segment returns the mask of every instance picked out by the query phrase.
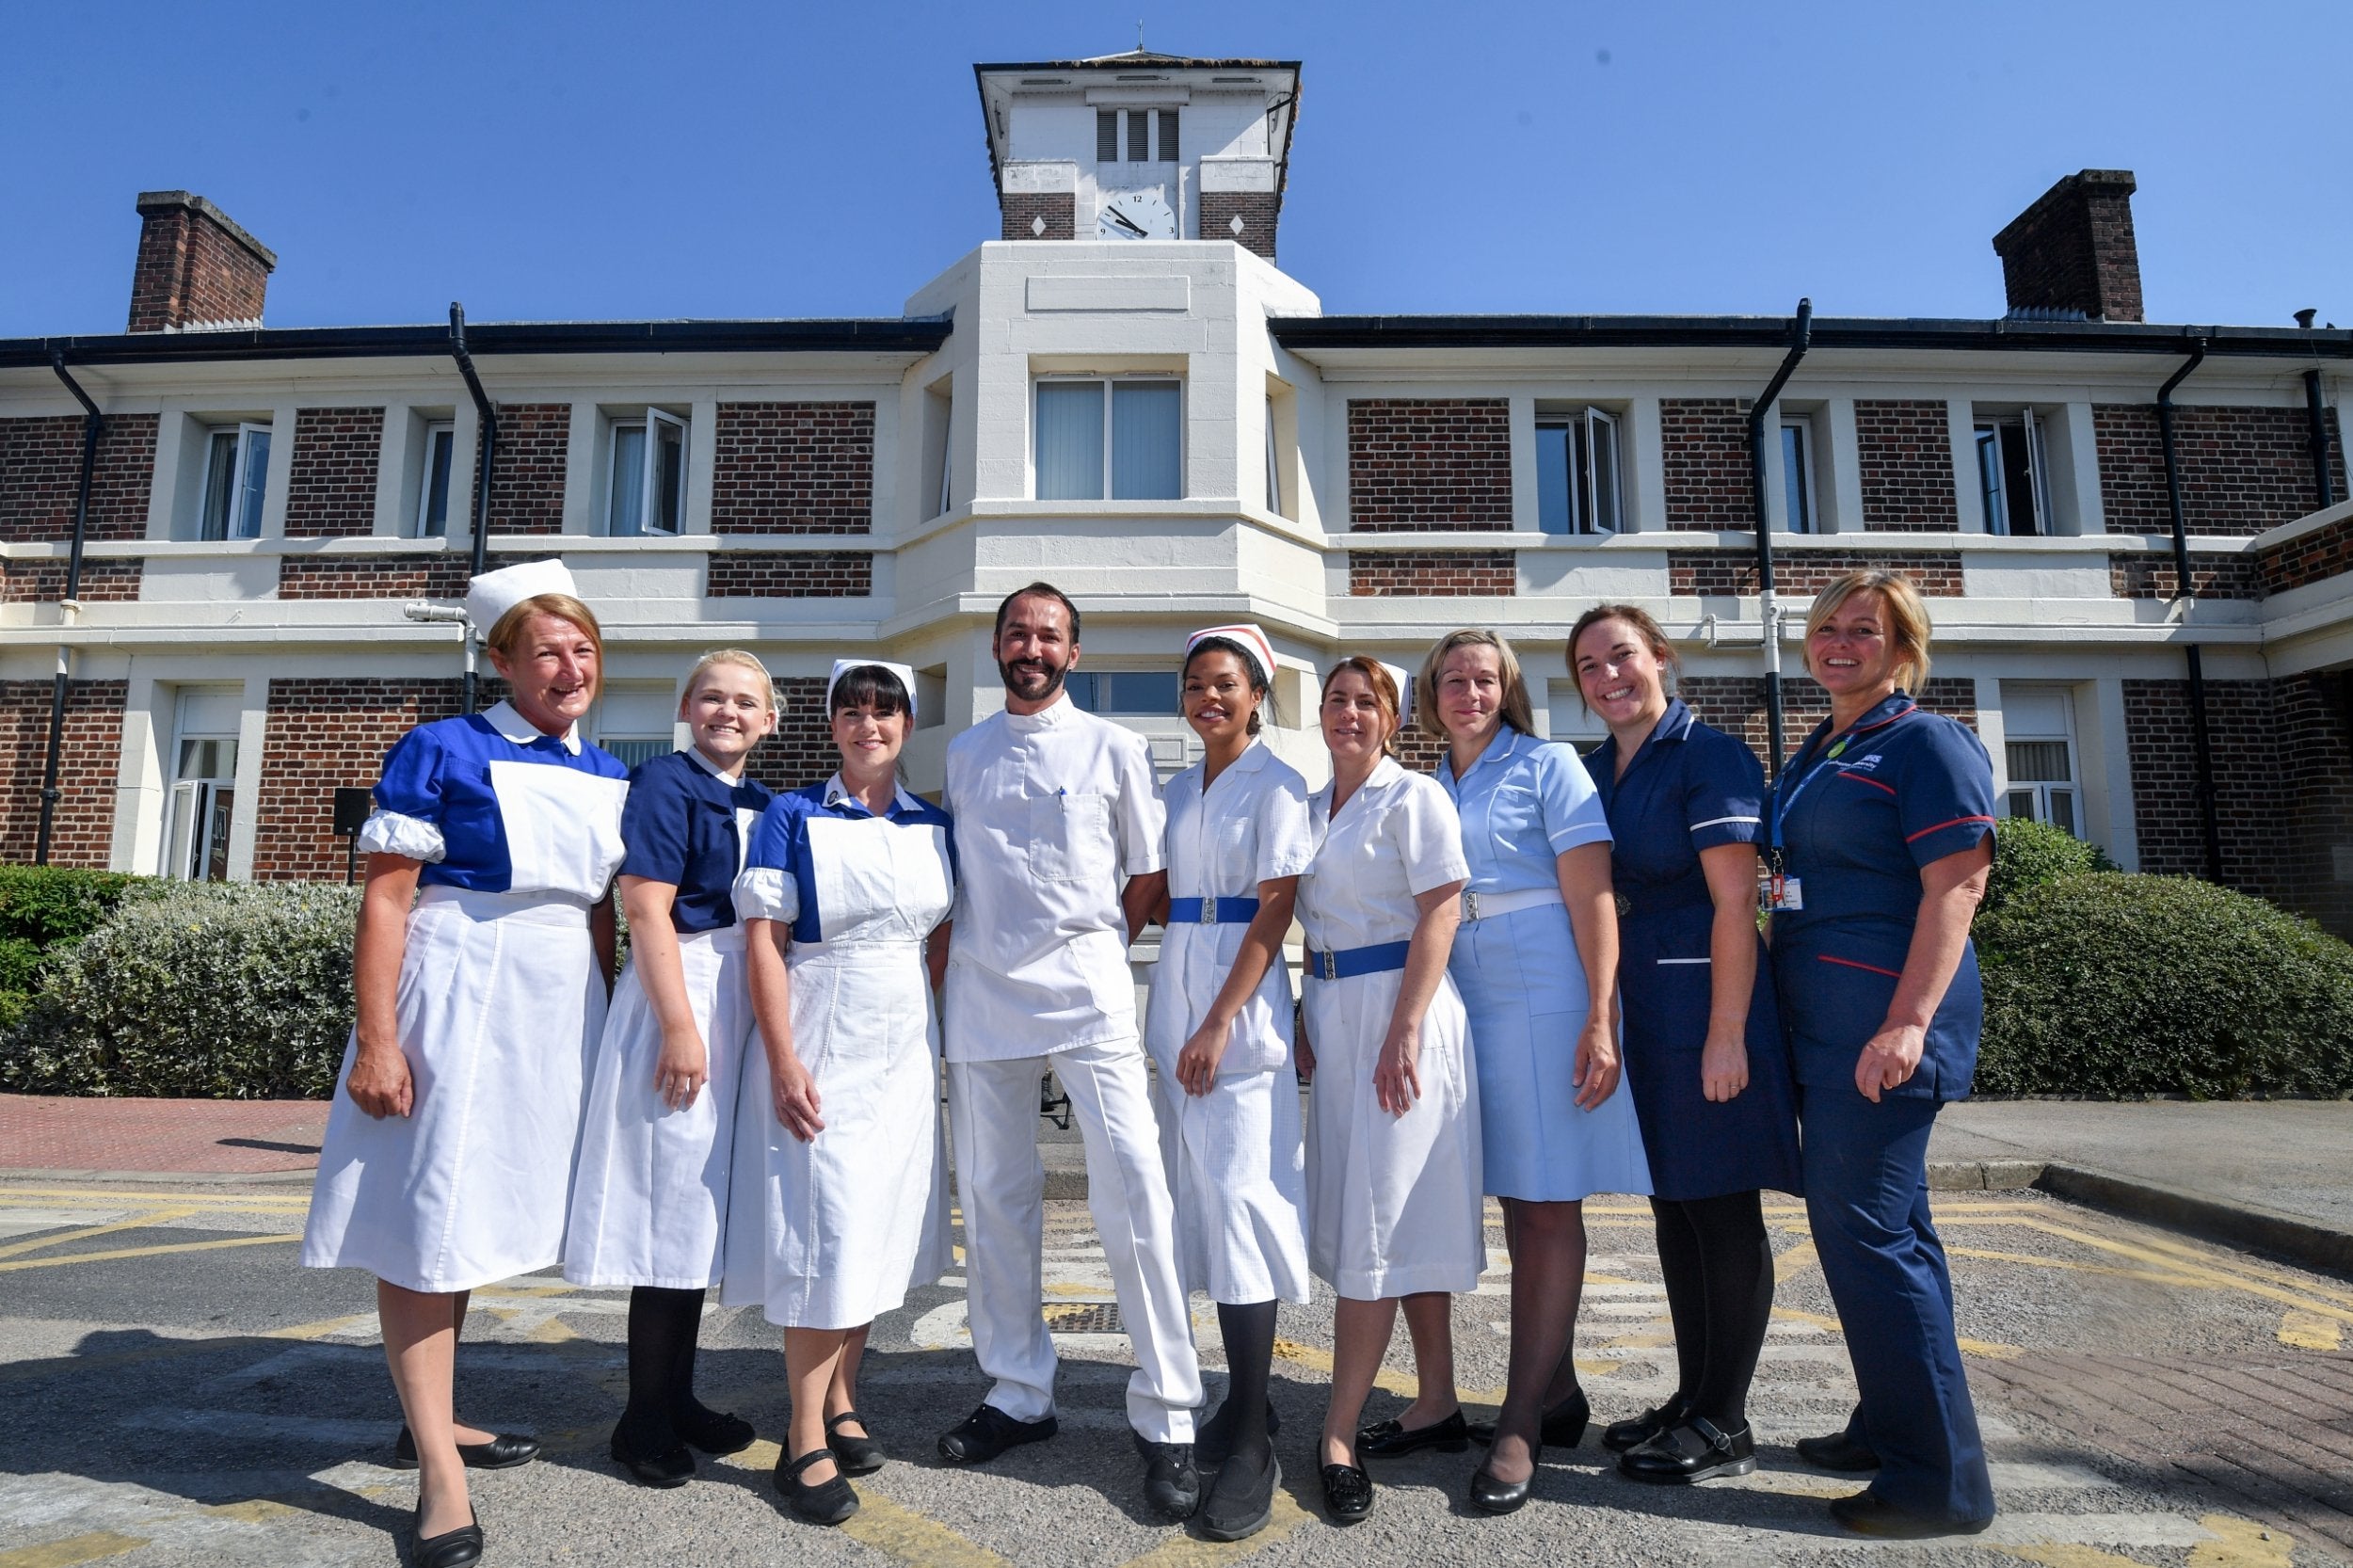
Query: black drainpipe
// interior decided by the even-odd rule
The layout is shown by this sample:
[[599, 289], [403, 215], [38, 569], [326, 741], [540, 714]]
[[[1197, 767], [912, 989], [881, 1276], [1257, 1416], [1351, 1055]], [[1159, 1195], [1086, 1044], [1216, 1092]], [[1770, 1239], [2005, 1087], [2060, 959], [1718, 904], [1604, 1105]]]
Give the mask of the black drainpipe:
[[[2182, 605], [2184, 630], [2186, 634], [2192, 600], [2190, 568], [2171, 399], [2172, 392], [2202, 362], [2207, 351], [2203, 337], [2192, 337], [2188, 360], [2161, 386], [2156, 399], [2167, 483], [2176, 581], [2172, 602]], [[2222, 864], [2212, 750], [2200, 646], [2193, 639], [2185, 647], [2206, 879], [2218, 885], [2222, 879]]]
[[2321, 371], [2316, 367], [2306, 371], [2304, 377], [2309, 427], [2309, 442], [2319, 510], [2324, 510], [2335, 504], [2333, 478], [2329, 458], [2331, 443], [2321, 384]]
[[[479, 416], [479, 458], [470, 520], [472, 556], [470, 575], [481, 575], [487, 568], [487, 528], [490, 486], [498, 432], [497, 413], [481, 384], [466, 345], [463, 304], [454, 301], [450, 307], [451, 351]], [[464, 713], [477, 712], [478, 674], [476, 664], [476, 646], [479, 635], [489, 629], [468, 626], [465, 635], [466, 653], [461, 702]]]
[[1769, 738], [1768, 771], [1777, 778], [1785, 752], [1785, 733], [1781, 681], [1781, 640], [1775, 594], [1774, 561], [1768, 510], [1765, 462], [1765, 420], [1809, 346], [1812, 308], [1810, 298], [1801, 298], [1793, 323], [1791, 346], [1767, 388], [1752, 405], [1748, 424], [1760, 620], [1763, 631], [1765, 701]]
[[[86, 410], [81, 463], [67, 575], [60, 601], [61, 624], [72, 625], [79, 612], [79, 587], [95, 458], [104, 416], [66, 368], [62, 350], [52, 352], [52, 368]], [[56, 652], [34, 864], [46, 866], [50, 860], [56, 808], [58, 802], [63, 728], [69, 696], [70, 648], [61, 642]]]

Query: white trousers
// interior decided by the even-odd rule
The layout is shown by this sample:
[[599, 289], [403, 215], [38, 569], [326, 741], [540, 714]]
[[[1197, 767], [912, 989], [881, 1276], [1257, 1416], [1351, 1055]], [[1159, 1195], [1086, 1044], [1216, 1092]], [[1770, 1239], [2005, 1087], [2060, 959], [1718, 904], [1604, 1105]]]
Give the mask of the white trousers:
[[980, 1368], [996, 1381], [985, 1401], [1020, 1421], [1037, 1421], [1053, 1413], [1057, 1355], [1043, 1318], [1043, 1165], [1035, 1145], [1040, 1079], [1050, 1066], [1068, 1095], [1085, 1146], [1091, 1208], [1136, 1361], [1126, 1399], [1130, 1424], [1147, 1441], [1190, 1443], [1203, 1393], [1175, 1245], [1173, 1210], [1142, 1051], [1133, 1039], [1095, 1044], [1033, 1058], [949, 1064], [951, 1117], [966, 1235], [968, 1319]]

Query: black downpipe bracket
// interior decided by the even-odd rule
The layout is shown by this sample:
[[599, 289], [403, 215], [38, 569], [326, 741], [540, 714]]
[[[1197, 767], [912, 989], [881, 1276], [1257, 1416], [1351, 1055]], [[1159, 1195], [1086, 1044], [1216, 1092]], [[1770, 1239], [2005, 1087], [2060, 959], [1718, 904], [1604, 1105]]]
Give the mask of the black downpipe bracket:
[[2304, 378], [2309, 426], [2309, 440], [2318, 510], [2325, 510], [2336, 504], [2330, 457], [2331, 441], [2322, 390], [2322, 372], [2316, 367], [2305, 372]]
[[1777, 778], [1786, 748], [1781, 684], [1781, 637], [1775, 595], [1774, 560], [1767, 502], [1765, 421], [1785, 385], [1809, 348], [1813, 310], [1809, 297], [1800, 299], [1792, 325], [1790, 348], [1769, 383], [1750, 408], [1748, 423], [1756, 565], [1764, 658], [1765, 704], [1769, 740], [1768, 772]]
[[[2156, 400], [2167, 484], [2177, 588], [2170, 601], [2182, 607], [2185, 634], [2194, 601], [2171, 396], [2176, 388], [2203, 361], [2208, 348], [2202, 337], [2192, 337], [2188, 359], [2161, 386]], [[2206, 880], [2220, 885], [2223, 872], [2213, 757], [2201, 648], [2193, 638], [2185, 648]]]
[[[53, 370], [86, 410], [80, 469], [67, 573], [60, 601], [61, 622], [71, 624], [78, 614], [80, 584], [95, 459], [104, 424], [102, 411], [66, 368], [63, 351], [54, 351], [50, 359]], [[56, 806], [60, 798], [59, 783], [64, 724], [70, 690], [70, 648], [61, 642], [56, 651], [34, 864], [46, 866], [50, 861]]]
[[[490, 488], [499, 428], [495, 408], [483, 389], [466, 344], [466, 327], [462, 303], [454, 301], [450, 308], [451, 352], [478, 413], [480, 435], [476, 479], [470, 515], [471, 563], [470, 575], [479, 576], [487, 569], [487, 539]], [[466, 632], [466, 656], [461, 700], [463, 712], [472, 713], [478, 710], [477, 641], [488, 629], [469, 626]]]

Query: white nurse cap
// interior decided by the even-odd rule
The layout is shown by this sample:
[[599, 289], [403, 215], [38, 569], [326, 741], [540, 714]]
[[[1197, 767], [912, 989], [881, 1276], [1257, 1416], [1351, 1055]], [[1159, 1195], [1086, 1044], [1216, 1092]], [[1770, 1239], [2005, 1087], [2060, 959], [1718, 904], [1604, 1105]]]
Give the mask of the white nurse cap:
[[1271, 685], [1275, 665], [1271, 643], [1263, 630], [1254, 623], [1236, 623], [1205, 629], [1191, 633], [1185, 642], [1188, 658], [1198, 645], [1207, 639], [1219, 638], [1229, 640], [1244, 649], [1257, 666], [1261, 682]]
[[917, 696], [917, 680], [915, 671], [908, 665], [879, 659], [836, 659], [826, 684], [824, 701], [825, 714], [829, 722], [833, 707], [831, 699], [836, 686], [847, 672], [863, 667], [876, 667], [888, 671], [898, 679], [906, 695], [908, 714], [911, 721], [916, 714]]
[[1401, 667], [1385, 661], [1377, 661], [1390, 676], [1398, 690], [1401, 725], [1411, 719], [1415, 704], [1416, 683], [1414, 677]]
[[466, 616], [479, 632], [487, 635], [507, 611], [524, 600], [545, 593], [579, 597], [573, 577], [560, 560], [547, 559], [500, 568], [472, 578], [465, 602]]

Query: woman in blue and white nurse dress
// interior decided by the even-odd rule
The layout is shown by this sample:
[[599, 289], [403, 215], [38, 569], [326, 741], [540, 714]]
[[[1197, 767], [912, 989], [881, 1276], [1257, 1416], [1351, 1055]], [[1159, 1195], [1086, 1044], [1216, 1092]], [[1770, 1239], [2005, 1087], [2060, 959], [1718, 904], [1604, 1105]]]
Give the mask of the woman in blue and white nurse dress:
[[827, 783], [778, 796], [761, 819], [735, 898], [747, 926], [757, 1034], [738, 1097], [733, 1185], [722, 1302], [758, 1307], [784, 1332], [792, 1421], [774, 1478], [790, 1507], [812, 1523], [841, 1524], [859, 1503], [845, 1477], [877, 1470], [885, 1461], [856, 1408], [856, 1378], [872, 1320], [902, 1304], [910, 1287], [936, 1280], [951, 1264], [939, 1099], [939, 1034], [934, 1003], [954, 885], [949, 816], [899, 785], [896, 761], [914, 723], [914, 673], [902, 665], [838, 661], [825, 697], [841, 768]]
[[616, 987], [590, 1090], [568, 1232], [566, 1279], [593, 1288], [630, 1285], [629, 1400], [611, 1440], [612, 1456], [641, 1481], [658, 1486], [680, 1485], [696, 1472], [689, 1447], [717, 1455], [740, 1451], [757, 1436], [750, 1423], [706, 1408], [694, 1395], [693, 1371], [707, 1288], [719, 1283], [728, 1214], [736, 1094], [752, 1025], [744, 939], [731, 899], [753, 825], [773, 797], [743, 773], [752, 750], [776, 725], [773, 683], [754, 655], [728, 648], [706, 655], [692, 671], [678, 712], [693, 736], [689, 748], [650, 759], [634, 769], [621, 826], [627, 852], [618, 885], [632, 936], [631, 957]]
[[386, 1353], [407, 1418], [394, 1459], [421, 1469], [415, 1563], [455, 1568], [482, 1555], [463, 1468], [519, 1464], [536, 1455], [536, 1443], [456, 1426], [453, 1413], [454, 1349], [471, 1288], [549, 1267], [560, 1259], [588, 1058], [602, 1030], [615, 935], [608, 888], [623, 856], [624, 765], [577, 734], [597, 692], [603, 655], [598, 625], [560, 563], [542, 561], [475, 577], [466, 605], [512, 696], [487, 712], [421, 725], [392, 748], [360, 841], [370, 856], [354, 954], [357, 1021], [328, 1124], [302, 1249], [305, 1266], [363, 1268], [376, 1275]]

